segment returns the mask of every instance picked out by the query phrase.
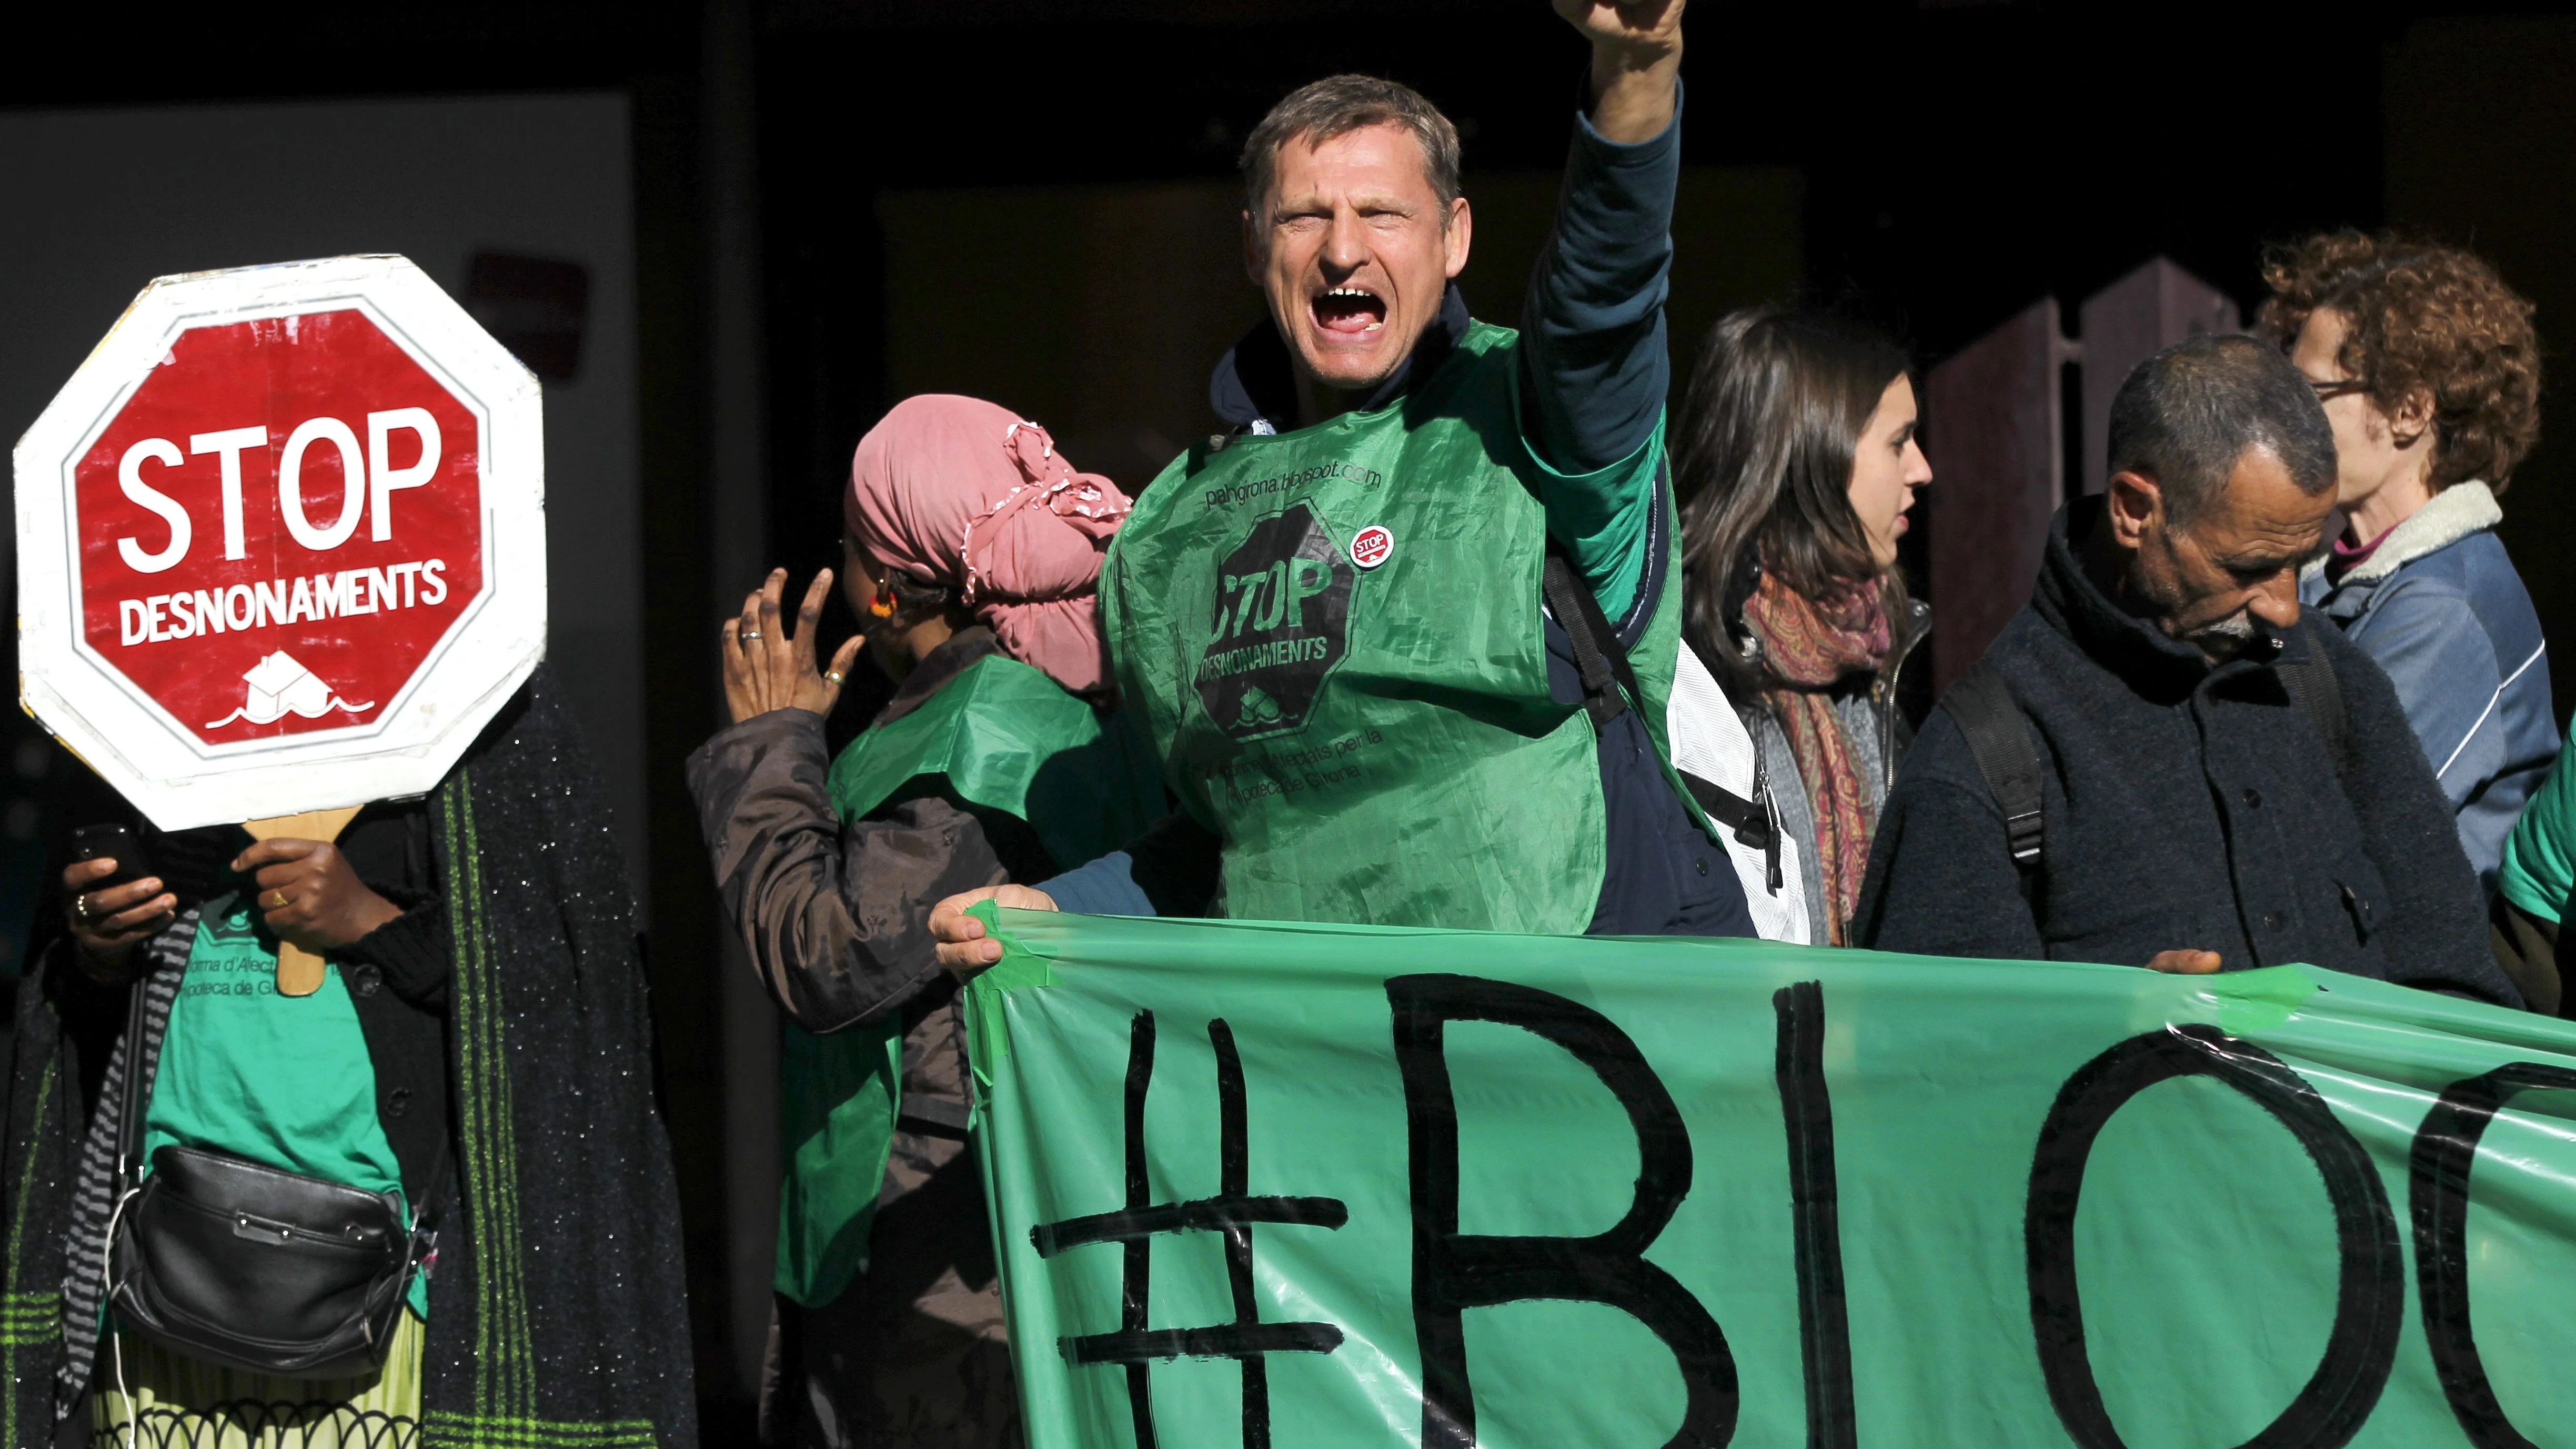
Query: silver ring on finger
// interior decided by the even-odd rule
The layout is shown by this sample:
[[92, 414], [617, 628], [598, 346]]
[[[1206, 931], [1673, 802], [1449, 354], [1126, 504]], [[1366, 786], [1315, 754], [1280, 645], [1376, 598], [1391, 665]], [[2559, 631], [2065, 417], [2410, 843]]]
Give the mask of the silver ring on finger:
[[85, 925], [92, 923], [95, 917], [87, 894], [79, 894], [74, 897], [73, 906], [74, 914], [81, 923]]
[[759, 630], [743, 631], [740, 637], [746, 642], [752, 642], [760, 640], [763, 636]]
[[829, 670], [824, 673], [823, 677], [827, 682], [836, 687], [844, 684], [846, 677], [842, 671], [836, 670]]

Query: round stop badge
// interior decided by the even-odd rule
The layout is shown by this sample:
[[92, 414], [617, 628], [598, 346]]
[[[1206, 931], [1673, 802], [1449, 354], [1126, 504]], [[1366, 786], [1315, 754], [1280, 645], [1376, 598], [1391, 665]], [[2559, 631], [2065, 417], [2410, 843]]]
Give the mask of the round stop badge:
[[1358, 531], [1351, 540], [1349, 554], [1354, 564], [1363, 569], [1373, 569], [1384, 563], [1391, 555], [1395, 540], [1390, 531], [1382, 525], [1371, 525]]
[[410, 261], [381, 255], [189, 275], [152, 282], [16, 449], [23, 700], [37, 717], [164, 829], [250, 819], [427, 792], [542, 658], [546, 615], [541, 403], [536, 379]]

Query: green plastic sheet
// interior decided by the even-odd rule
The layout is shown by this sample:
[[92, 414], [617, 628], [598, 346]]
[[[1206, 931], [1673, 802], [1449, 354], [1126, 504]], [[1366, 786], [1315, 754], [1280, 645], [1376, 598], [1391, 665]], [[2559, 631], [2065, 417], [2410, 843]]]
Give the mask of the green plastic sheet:
[[2075, 964], [1973, 962], [1729, 941], [1585, 939], [1376, 928], [1089, 918], [988, 910], [1008, 949], [968, 994], [981, 1150], [1031, 1445], [1742, 1445], [2432, 1446], [2576, 1443], [2576, 1032], [2556, 1022], [2298, 966], [2202, 978]]

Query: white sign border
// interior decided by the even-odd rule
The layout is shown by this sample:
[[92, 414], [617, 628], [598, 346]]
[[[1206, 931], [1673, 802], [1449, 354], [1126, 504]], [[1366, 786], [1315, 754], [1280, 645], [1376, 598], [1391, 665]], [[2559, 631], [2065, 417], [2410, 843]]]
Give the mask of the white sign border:
[[[541, 390], [534, 376], [411, 261], [396, 255], [364, 255], [166, 277], [149, 284], [17, 445], [15, 454], [22, 705], [162, 829], [182, 829], [425, 794], [438, 782], [544, 657], [547, 610]], [[485, 521], [482, 592], [372, 722], [281, 739], [209, 747], [96, 653], [84, 638], [70, 487], [78, 460], [186, 329], [354, 307], [367, 313], [386, 335], [476, 414], [485, 434], [479, 460]]]

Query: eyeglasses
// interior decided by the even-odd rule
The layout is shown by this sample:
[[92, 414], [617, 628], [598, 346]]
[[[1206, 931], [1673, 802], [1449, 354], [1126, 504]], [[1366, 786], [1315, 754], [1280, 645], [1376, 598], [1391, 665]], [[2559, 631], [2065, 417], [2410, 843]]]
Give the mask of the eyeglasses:
[[2321, 381], [2309, 378], [2309, 384], [2315, 391], [2320, 402], [2326, 402], [2342, 396], [2367, 392], [2371, 385], [2364, 379], [2348, 379], [2336, 381]]

